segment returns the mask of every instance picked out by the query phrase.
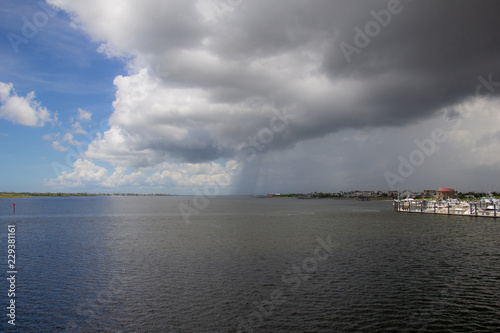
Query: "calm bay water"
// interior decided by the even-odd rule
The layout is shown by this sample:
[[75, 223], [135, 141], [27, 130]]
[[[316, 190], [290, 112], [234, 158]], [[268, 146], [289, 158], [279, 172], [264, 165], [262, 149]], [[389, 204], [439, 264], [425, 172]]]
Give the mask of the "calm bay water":
[[323, 200], [259, 199], [248, 197], [219, 197], [211, 199], [207, 207], [185, 221], [178, 206], [193, 207], [193, 197], [81, 197], [16, 199], [16, 215], [12, 214], [12, 200], [0, 199], [0, 245], [4, 253], [0, 268], [7, 278], [7, 224], [16, 224], [16, 327], [7, 324], [8, 284], [4, 277], [2, 329], [15, 332], [370, 332], [470, 332], [500, 331], [500, 219], [394, 213], [390, 202], [370, 202]]

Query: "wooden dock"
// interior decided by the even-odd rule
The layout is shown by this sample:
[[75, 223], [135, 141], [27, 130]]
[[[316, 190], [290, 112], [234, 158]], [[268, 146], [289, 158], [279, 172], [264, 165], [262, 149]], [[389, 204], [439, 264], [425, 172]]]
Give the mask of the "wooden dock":
[[482, 202], [464, 202], [466, 201], [458, 202], [434, 201], [421, 201], [413, 200], [409, 201], [403, 200], [394, 200], [394, 207], [395, 211], [400, 212], [412, 213], [431, 214], [454, 215], [464, 216], [481, 217], [500, 218], [500, 205]]

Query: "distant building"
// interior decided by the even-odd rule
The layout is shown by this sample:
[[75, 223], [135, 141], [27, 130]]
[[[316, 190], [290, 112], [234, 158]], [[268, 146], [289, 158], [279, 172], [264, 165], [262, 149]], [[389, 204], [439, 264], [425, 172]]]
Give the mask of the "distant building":
[[392, 197], [397, 198], [398, 196], [398, 191], [389, 191], [388, 194], [391, 198]]
[[455, 196], [455, 190], [450, 188], [444, 187], [443, 187], [438, 190], [437, 191], [437, 197], [440, 199], [454, 198]]

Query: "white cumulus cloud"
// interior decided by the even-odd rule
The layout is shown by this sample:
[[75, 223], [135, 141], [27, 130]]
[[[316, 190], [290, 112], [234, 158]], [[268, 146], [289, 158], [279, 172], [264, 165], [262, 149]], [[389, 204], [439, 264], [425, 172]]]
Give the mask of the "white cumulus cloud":
[[107, 169], [97, 165], [93, 162], [87, 159], [77, 159], [73, 165], [73, 172], [63, 171], [61, 175], [47, 182], [47, 185], [58, 188], [81, 188], [91, 185], [106, 188], [114, 188], [124, 186], [138, 186], [163, 187], [191, 189], [208, 185], [216, 186], [220, 189], [227, 188], [234, 185], [234, 178], [240, 170], [240, 164], [234, 160], [228, 161], [223, 165], [214, 162], [193, 164], [191, 163], [163, 163], [153, 168], [145, 168], [138, 170], [130, 171], [125, 167], [116, 167], [110, 175]]
[[14, 123], [34, 127], [39, 127], [43, 126], [48, 122], [53, 122], [57, 121], [57, 115], [52, 113], [35, 100], [35, 94], [33, 91], [29, 93], [24, 97], [16, 95], [12, 82], [8, 84], [0, 82], [0, 118], [8, 120]]
[[78, 114], [77, 119], [83, 121], [90, 121], [92, 117], [92, 113], [84, 110], [80, 108], [78, 108]]
[[74, 188], [86, 186], [90, 184], [95, 185], [99, 184], [107, 180], [107, 171], [104, 167], [97, 166], [92, 162], [86, 159], [79, 159], [74, 162], [72, 172], [63, 171], [61, 175], [58, 177], [49, 181], [47, 184], [50, 186], [55, 187]]
[[[105, 56], [119, 58], [127, 64], [128, 74], [115, 77], [116, 93], [108, 130], [91, 142], [81, 156], [85, 159], [108, 162], [117, 170], [151, 170], [143, 180], [151, 184], [201, 184], [211, 181], [208, 173], [196, 173], [190, 166], [236, 159], [242, 149], [259, 156], [277, 154], [284, 156], [291, 150], [307, 163], [311, 160], [311, 149], [302, 151], [298, 145], [313, 140], [319, 145], [334, 146], [332, 152], [342, 157], [342, 163], [337, 159], [329, 159], [319, 179], [330, 178], [329, 168], [336, 167], [336, 180], [369, 178], [377, 179], [374, 186], [386, 186], [383, 175], [388, 151], [404, 155], [414, 149], [414, 141], [434, 129], [432, 122], [445, 109], [454, 107], [474, 96], [478, 89], [492, 99], [500, 98], [498, 50], [494, 32], [499, 25], [496, 2], [465, 3], [452, 13], [448, 9], [456, 4], [451, 1], [406, 1], [400, 3], [389, 24], [380, 26], [380, 35], [374, 36], [347, 59], [340, 45], [355, 45], [359, 39], [354, 28], [377, 24], [373, 14], [387, 9], [387, 0], [365, 2], [276, 0], [272, 1], [140, 0], [47, 0], [70, 15], [73, 26], [85, 32], [98, 45], [97, 50]], [[479, 140], [481, 132], [478, 125], [461, 128], [476, 141], [463, 144], [470, 150], [457, 152], [456, 156], [476, 156], [481, 167], [495, 167], [497, 138], [494, 122], [484, 118], [482, 123], [490, 127]], [[453, 158], [443, 146], [417, 170], [447, 168]], [[82, 123], [89, 118], [82, 109], [71, 133], [83, 133]], [[259, 174], [283, 169], [277, 159]], [[296, 179], [303, 176], [295, 161], [290, 171]], [[360, 157], [360, 149], [374, 145], [378, 149]], [[278, 173], [262, 184], [277, 183], [283, 172]], [[375, 142], [373, 135], [375, 129], [382, 129]], [[242, 175], [247, 184], [257, 183], [252, 179]], [[403, 137], [393, 138], [390, 133], [402, 133]], [[324, 180], [315, 180], [316, 185], [322, 185]], [[446, 144], [452, 146], [455, 141], [449, 140]]]

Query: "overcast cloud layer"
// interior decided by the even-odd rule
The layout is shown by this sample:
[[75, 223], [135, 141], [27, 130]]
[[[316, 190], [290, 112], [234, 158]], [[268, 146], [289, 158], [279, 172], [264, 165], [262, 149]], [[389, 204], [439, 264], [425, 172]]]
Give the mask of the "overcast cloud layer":
[[[432, 130], [440, 125], [446, 132], [447, 151], [441, 151], [440, 165], [436, 160], [434, 152], [425, 156], [427, 163], [417, 173], [450, 165], [450, 151], [456, 151], [460, 158], [475, 157], [474, 165], [464, 165], [465, 169], [484, 168], [487, 175], [493, 175], [499, 167], [497, 144], [500, 127], [494, 108], [500, 89], [500, 48], [497, 37], [500, 26], [498, 1], [257, 1], [253, 0], [221, 1], [50, 0], [49, 2], [72, 15], [74, 28], [83, 30], [97, 43], [103, 56], [122, 58], [128, 65], [129, 75], [115, 77], [116, 97], [109, 123], [111, 128], [91, 143], [83, 155], [84, 159], [107, 162], [118, 168], [152, 168], [160, 174], [171, 165], [204, 165], [216, 161], [229, 164], [232, 171], [237, 159], [243, 171], [239, 186], [249, 191], [312, 189], [312, 184], [348, 186], [389, 187], [385, 175], [388, 170], [406, 181], [409, 177], [397, 172], [399, 154], [407, 158], [414, 147], [414, 140], [432, 137]], [[332, 180], [305, 180], [303, 171], [292, 172], [288, 166], [292, 163], [299, 168], [310, 168], [314, 160], [314, 171], [323, 176], [330, 175]], [[449, 121], [465, 117], [474, 121], [457, 124]], [[277, 180], [273, 188], [264, 186], [266, 178]], [[428, 175], [428, 179], [438, 182], [449, 179]], [[461, 178], [458, 172], [450, 182]], [[99, 177], [105, 177], [103, 170], [99, 169]], [[364, 181], [347, 181], [356, 177]]]

